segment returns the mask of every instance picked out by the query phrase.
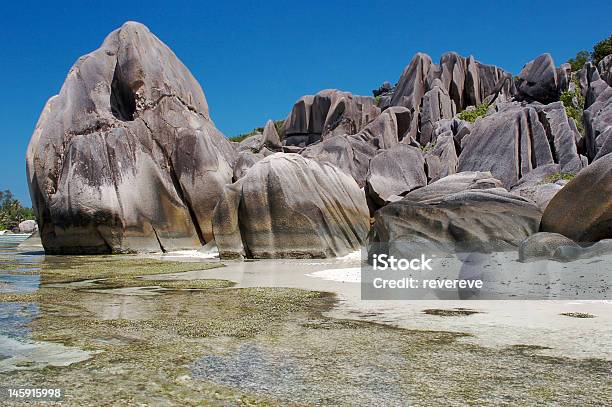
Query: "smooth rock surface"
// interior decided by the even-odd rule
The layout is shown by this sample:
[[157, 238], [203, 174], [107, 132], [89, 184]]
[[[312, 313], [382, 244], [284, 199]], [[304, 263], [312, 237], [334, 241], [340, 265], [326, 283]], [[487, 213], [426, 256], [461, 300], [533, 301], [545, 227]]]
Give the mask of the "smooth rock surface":
[[518, 93], [520, 97], [530, 101], [537, 101], [545, 104], [553, 102], [558, 100], [560, 95], [559, 84], [557, 72], [554, 62], [550, 54], [546, 53], [539, 56], [525, 65], [519, 74], [520, 83], [518, 87]]
[[380, 114], [380, 110], [376, 105], [375, 98], [367, 96], [359, 96], [333, 89], [327, 89], [316, 94], [304, 96], [295, 103], [284, 125], [285, 141], [287, 145], [297, 145], [304, 146], [333, 135], [354, 134], [361, 130], [367, 124]]
[[542, 218], [541, 231], [561, 234], [579, 243], [589, 244], [604, 239], [612, 238], [612, 155], [608, 154], [594, 162], [580, 172], [556, 194], [547, 207]]

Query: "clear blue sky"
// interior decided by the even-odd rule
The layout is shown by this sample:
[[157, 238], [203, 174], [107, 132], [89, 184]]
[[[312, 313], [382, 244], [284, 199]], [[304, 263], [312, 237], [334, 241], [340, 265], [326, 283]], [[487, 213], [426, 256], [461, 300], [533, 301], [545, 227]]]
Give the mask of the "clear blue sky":
[[0, 189], [11, 189], [26, 205], [30, 203], [25, 176], [25, 150], [45, 100], [58, 92], [69, 69], [78, 57], [97, 48], [107, 34], [129, 19], [144, 23], [177, 54], [200, 82], [206, 94], [213, 120], [226, 135], [234, 135], [264, 124], [268, 118], [278, 119], [286, 117], [297, 97], [326, 88], [337, 88], [359, 94], [368, 94], [384, 80], [395, 82], [416, 51], [426, 52], [436, 61], [443, 52], [452, 50], [464, 55], [474, 54], [483, 63], [495, 64], [515, 73], [529, 60], [544, 52], [550, 52], [558, 65], [612, 33], [612, 2], [608, 1], [461, 1], [313, 1], [294, 2], [156, 1], [114, 1], [92, 2], [83, 0], [52, 2], [4, 1], [0, 8], [0, 151]]

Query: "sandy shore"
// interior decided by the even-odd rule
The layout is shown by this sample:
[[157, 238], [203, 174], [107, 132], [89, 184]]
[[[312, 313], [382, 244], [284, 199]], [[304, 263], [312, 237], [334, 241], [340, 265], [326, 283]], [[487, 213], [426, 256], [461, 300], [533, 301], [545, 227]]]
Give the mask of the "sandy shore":
[[[612, 301], [598, 300], [447, 300], [389, 300], [367, 301], [361, 300], [359, 273], [359, 253], [338, 259], [320, 260], [292, 260], [224, 261], [225, 267], [202, 271], [194, 271], [173, 275], [177, 279], [197, 279], [208, 278], [233, 280], [240, 287], [287, 287], [332, 292], [340, 298], [337, 306], [329, 313], [329, 317], [365, 320], [409, 329], [463, 332], [471, 335], [461, 340], [492, 348], [499, 348], [514, 345], [526, 345], [542, 347], [539, 352], [543, 355], [612, 360], [612, 349], [608, 346], [612, 338]], [[453, 310], [458, 308], [478, 311], [470, 315], [444, 316], [425, 314], [423, 310]], [[579, 318], [563, 315], [569, 313], [591, 314], [592, 318]], [[187, 261], [191, 259], [188, 255], [176, 256], [171, 254], [172, 261], [181, 258]], [[576, 264], [567, 268], [573, 272], [581, 270]], [[582, 262], [588, 266], [590, 262]]]

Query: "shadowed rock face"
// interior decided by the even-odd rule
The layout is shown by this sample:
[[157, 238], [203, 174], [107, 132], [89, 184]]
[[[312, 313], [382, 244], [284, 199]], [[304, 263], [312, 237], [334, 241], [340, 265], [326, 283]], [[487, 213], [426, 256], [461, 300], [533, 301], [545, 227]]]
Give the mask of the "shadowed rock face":
[[550, 54], [543, 54], [525, 65], [519, 74], [520, 82], [518, 89], [519, 96], [527, 100], [536, 101], [543, 103], [550, 103], [558, 100], [561, 92], [561, 88], [557, 70], [555, 67], [554, 62]]
[[376, 117], [380, 114], [380, 110], [376, 105], [375, 98], [366, 96], [359, 96], [333, 89], [322, 90], [314, 96], [310, 95], [304, 96], [295, 103], [284, 125], [285, 143], [288, 145], [305, 146], [334, 135], [355, 134]]
[[59, 94], [47, 101], [29, 145], [27, 155], [27, 169], [30, 192], [39, 223], [42, 241], [47, 253], [97, 253], [165, 250], [197, 247], [212, 238], [212, 211], [224, 185], [231, 182], [234, 153], [232, 147], [210, 120], [205, 96], [199, 84], [171, 50], [141, 24], [129, 22], [110, 34], [99, 49], [79, 59], [70, 71]]
[[579, 243], [590, 243], [605, 239], [612, 238], [612, 154], [608, 154], [597, 160], [580, 172], [552, 198], [545, 211], [542, 220], [541, 231], [559, 233]]
[[221, 258], [233, 258], [245, 256], [251, 258], [319, 258], [341, 256], [358, 249], [364, 241], [369, 229], [369, 216], [365, 196], [351, 177], [333, 166], [316, 162], [295, 154], [276, 153], [258, 162], [237, 182], [225, 188], [224, 195], [215, 208], [213, 224], [215, 238]]

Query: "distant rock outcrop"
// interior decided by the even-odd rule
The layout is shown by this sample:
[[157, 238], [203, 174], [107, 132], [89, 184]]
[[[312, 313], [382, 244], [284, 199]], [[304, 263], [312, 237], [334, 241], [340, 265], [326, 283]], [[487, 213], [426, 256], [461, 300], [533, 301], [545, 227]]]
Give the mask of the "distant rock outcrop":
[[375, 98], [366, 96], [355, 96], [350, 93], [333, 89], [321, 91], [315, 95], [304, 96], [295, 103], [284, 125], [285, 141], [287, 145], [305, 146], [335, 135], [354, 134], [361, 130], [367, 124], [380, 114], [380, 110], [376, 105]]
[[33, 205], [39, 221], [41, 239], [47, 253], [106, 253], [169, 250], [200, 247], [203, 242], [212, 239], [212, 212], [225, 184], [231, 183], [235, 150], [210, 119], [206, 100], [200, 85], [170, 49], [141, 24], [129, 22], [107, 36], [99, 49], [79, 59], [70, 71], [59, 94], [49, 100], [42, 113], [29, 145], [27, 155], [27, 173]]

